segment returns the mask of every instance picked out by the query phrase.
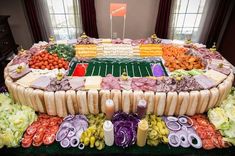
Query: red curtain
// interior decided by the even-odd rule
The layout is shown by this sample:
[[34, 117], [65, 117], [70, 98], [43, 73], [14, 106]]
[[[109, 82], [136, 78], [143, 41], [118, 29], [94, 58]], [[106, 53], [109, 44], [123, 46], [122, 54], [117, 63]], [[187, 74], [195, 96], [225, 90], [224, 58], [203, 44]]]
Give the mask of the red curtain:
[[229, 13], [229, 9], [232, 4], [233, 6], [233, 1], [235, 0], [219, 0], [218, 4], [218, 8], [216, 10], [214, 18], [212, 21], [212, 25], [208, 34], [208, 38], [206, 43], [207, 47], [212, 47], [213, 43], [218, 41], [219, 38], [221, 34], [222, 29], [225, 23], [226, 15], [227, 17]]
[[172, 0], [160, 0], [158, 14], [155, 28], [155, 32], [158, 37], [163, 38], [167, 38], [169, 23], [171, 8], [171, 6]]
[[25, 6], [25, 7], [29, 21], [31, 27], [32, 35], [33, 33], [34, 42], [38, 42], [43, 40], [42, 37], [42, 36], [39, 24], [38, 19], [35, 8], [34, 0], [24, 0]]
[[91, 37], [98, 38], [98, 34], [96, 20], [96, 15], [95, 4], [94, 0], [80, 0], [81, 10], [82, 19], [83, 29], [86, 34]]

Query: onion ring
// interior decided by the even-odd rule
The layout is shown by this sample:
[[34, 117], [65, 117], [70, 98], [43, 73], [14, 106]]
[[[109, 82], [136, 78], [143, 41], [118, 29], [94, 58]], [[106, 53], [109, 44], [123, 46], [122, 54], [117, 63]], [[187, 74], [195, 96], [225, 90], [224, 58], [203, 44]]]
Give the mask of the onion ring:
[[187, 136], [183, 134], [182, 133], [179, 137], [181, 141], [181, 144], [180, 145], [185, 148], [191, 147], [190, 146]]
[[[190, 145], [193, 147], [198, 149], [202, 147], [202, 141], [198, 135], [194, 133], [192, 133], [188, 135], [188, 140]], [[193, 143], [193, 139], [196, 139], [197, 141], [197, 143], [195, 144]]]
[[77, 147], [79, 145], [80, 141], [76, 136], [75, 136], [71, 138], [70, 141], [70, 145], [73, 147]]
[[178, 135], [174, 133], [170, 133], [168, 136], [169, 144], [173, 147], [179, 147], [181, 143], [181, 141]]
[[[170, 121], [166, 122], [166, 125], [170, 130], [175, 131], [179, 131], [181, 129], [181, 125], [177, 122], [173, 121]], [[173, 123], [178, 127], [176, 128], [169, 124]]]
[[169, 121], [178, 121], [178, 118], [177, 118], [173, 116], [168, 116], [167, 119]]
[[[193, 121], [190, 117], [182, 115], [183, 116], [179, 116], [178, 119], [179, 123], [182, 125], [186, 126], [188, 128], [193, 126]], [[190, 124], [189, 125], [189, 123], [190, 123]]]
[[82, 150], [85, 148], [85, 145], [82, 143], [79, 143], [78, 147], [81, 151]]
[[61, 147], [66, 148], [68, 148], [70, 145], [70, 140], [67, 138], [63, 139], [60, 143]]

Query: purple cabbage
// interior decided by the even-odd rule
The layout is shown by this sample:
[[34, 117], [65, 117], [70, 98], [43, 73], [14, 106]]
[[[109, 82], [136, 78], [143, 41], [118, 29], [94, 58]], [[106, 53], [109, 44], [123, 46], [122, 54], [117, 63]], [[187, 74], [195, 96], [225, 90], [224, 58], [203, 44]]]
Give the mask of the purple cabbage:
[[120, 146], [124, 148], [128, 147], [135, 144], [136, 140], [137, 130], [138, 123], [140, 120], [140, 118], [135, 114], [127, 114], [124, 112], [118, 112], [113, 115], [112, 121], [114, 125], [115, 143], [118, 146]]

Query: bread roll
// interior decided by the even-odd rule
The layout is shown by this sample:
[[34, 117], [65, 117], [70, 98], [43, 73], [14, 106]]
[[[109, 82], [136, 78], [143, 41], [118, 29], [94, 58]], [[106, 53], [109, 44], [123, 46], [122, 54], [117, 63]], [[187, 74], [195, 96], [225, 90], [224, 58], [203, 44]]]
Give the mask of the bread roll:
[[56, 105], [55, 98], [55, 93], [53, 92], [49, 92], [45, 91], [44, 94], [44, 98], [46, 111], [48, 115], [57, 115]]
[[67, 91], [66, 92], [66, 102], [69, 115], [70, 114], [71, 114], [75, 115], [76, 113], [75, 108], [76, 106], [78, 111], [78, 107], [76, 97], [76, 92], [73, 90], [69, 90]]
[[101, 112], [105, 113], [105, 108], [106, 100], [110, 99], [110, 91], [108, 90], [102, 90], [99, 92], [100, 100]]
[[17, 92], [17, 87], [18, 85], [17, 84], [13, 82], [14, 83], [10, 83], [12, 89], [12, 93], [14, 100], [15, 104], [17, 101], [19, 104], [19, 100]]
[[18, 87], [17, 85], [17, 92], [20, 104], [23, 105], [29, 106], [28, 105], [26, 102], [26, 97], [24, 95], [25, 88], [19, 85]]
[[67, 112], [66, 99], [65, 91], [57, 91], [56, 90], [55, 95], [56, 111], [58, 116], [63, 117], [67, 116], [68, 114]]
[[25, 88], [24, 95], [26, 99], [25, 98], [27, 105], [28, 103], [28, 106], [32, 108], [33, 109], [34, 109], [33, 104], [30, 97], [31, 97], [32, 92], [33, 94], [33, 89], [31, 88]]
[[99, 100], [98, 91], [96, 89], [92, 89], [88, 91], [88, 104], [89, 112], [92, 114], [98, 114], [99, 112], [99, 104], [98, 106]]
[[133, 92], [130, 90], [123, 90], [122, 93], [122, 108], [123, 112], [128, 113], [132, 112], [131, 111], [131, 108], [134, 108], [132, 107], [133, 99]]
[[145, 99], [147, 103], [147, 107], [146, 114], [153, 114], [154, 110], [154, 99], [155, 101], [154, 92], [152, 91], [146, 91], [144, 94], [144, 99]]
[[156, 92], [155, 96], [154, 105], [154, 114], [159, 115], [157, 116], [161, 116], [165, 113], [164, 112], [166, 105], [166, 93], [162, 92]]
[[166, 108], [165, 106], [164, 114], [170, 116], [174, 115], [177, 103], [177, 101], [178, 97], [177, 92], [168, 92], [167, 95]]
[[209, 102], [210, 96], [210, 91], [208, 90], [202, 90], [198, 93], [200, 94], [199, 99], [198, 105], [197, 108], [197, 113], [204, 113], [206, 110], [207, 106]]
[[143, 91], [139, 90], [137, 90], [133, 92], [133, 100], [132, 104], [133, 106], [131, 111], [135, 113], [136, 113], [137, 107], [137, 103], [138, 105], [139, 100], [144, 99], [144, 95]]
[[34, 96], [35, 92], [34, 94], [34, 89], [30, 88], [29, 90], [30, 94], [28, 94], [29, 96], [29, 98], [31, 102], [32, 106], [35, 111], [39, 111], [35, 98], [35, 94]]
[[219, 90], [215, 87], [209, 90], [210, 92], [210, 96], [208, 105], [206, 110], [208, 111], [209, 109], [214, 107], [216, 104], [219, 98]]
[[9, 75], [8, 72], [8, 67], [7, 65], [4, 69], [4, 79], [7, 79], [5, 78]]
[[35, 100], [35, 104], [37, 105], [38, 111], [42, 113], [46, 113], [46, 111], [44, 99], [44, 91], [37, 89], [33, 91], [34, 98]]
[[199, 91], [191, 91], [189, 95], [189, 105], [186, 112], [186, 115], [192, 116], [196, 114], [197, 106], [198, 106], [199, 98], [200, 94], [199, 96]]
[[115, 112], [123, 110], [122, 109], [122, 97], [121, 99], [122, 95], [120, 90], [114, 90], [116, 89], [112, 90], [111, 89], [111, 93], [110, 97], [113, 101], [115, 106]]
[[177, 104], [175, 112], [175, 115], [179, 116], [180, 115], [184, 115], [186, 113], [189, 103], [189, 93], [187, 92], [180, 92], [178, 95]]
[[224, 95], [226, 91], [226, 83], [225, 82], [221, 83], [218, 87], [219, 91], [219, 97], [217, 102], [215, 106], [220, 106], [221, 103], [223, 99]]
[[9, 94], [13, 96], [12, 94], [14, 94], [12, 92], [11, 83], [13, 83], [12, 79], [8, 76], [5, 78], [5, 84], [8, 90]]
[[79, 113], [81, 114], [85, 114], [85, 115], [89, 114], [89, 112], [87, 100], [87, 95], [86, 91], [77, 91], [77, 100], [79, 108]]

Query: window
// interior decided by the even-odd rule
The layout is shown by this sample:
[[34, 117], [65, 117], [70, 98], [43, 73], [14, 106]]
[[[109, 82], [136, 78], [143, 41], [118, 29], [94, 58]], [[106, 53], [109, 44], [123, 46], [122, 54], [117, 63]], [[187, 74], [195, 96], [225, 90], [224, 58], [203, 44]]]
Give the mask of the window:
[[202, 17], [205, 13], [205, 8], [204, 10], [206, 0], [174, 0], [173, 3], [171, 15], [171, 19], [169, 29], [169, 38], [174, 39], [183, 40], [187, 39], [191, 39], [194, 41], [198, 41], [200, 33], [199, 34], [201, 27]]
[[52, 32], [56, 39], [56, 40], [73, 39], [77, 38], [82, 32], [82, 29], [80, 17], [79, 1], [77, 0], [47, 0], [47, 4], [48, 8], [51, 26], [50, 29], [52, 30], [49, 32]]

